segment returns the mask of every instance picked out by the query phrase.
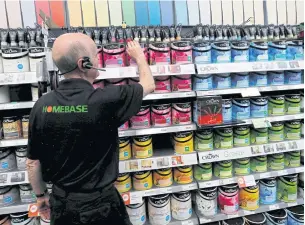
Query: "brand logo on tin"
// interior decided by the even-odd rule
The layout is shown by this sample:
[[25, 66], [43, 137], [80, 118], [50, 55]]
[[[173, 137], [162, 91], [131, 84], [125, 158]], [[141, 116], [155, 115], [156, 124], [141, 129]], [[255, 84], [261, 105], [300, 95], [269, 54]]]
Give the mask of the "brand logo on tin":
[[205, 195], [208, 197], [214, 197], [216, 194], [216, 192], [212, 192]]
[[7, 50], [3, 50], [3, 53], [7, 54], [14, 53], [18, 53], [18, 50], [14, 49], [9, 49]]
[[42, 112], [45, 113], [87, 113], [88, 111], [88, 105], [78, 105], [74, 106], [45, 106], [42, 108]]
[[289, 96], [289, 98], [294, 99], [300, 99], [300, 96], [298, 95], [292, 95], [294, 96]]
[[219, 100], [213, 98], [208, 100], [207, 99], [206, 104], [212, 105], [210, 104], [218, 104], [219, 102]]

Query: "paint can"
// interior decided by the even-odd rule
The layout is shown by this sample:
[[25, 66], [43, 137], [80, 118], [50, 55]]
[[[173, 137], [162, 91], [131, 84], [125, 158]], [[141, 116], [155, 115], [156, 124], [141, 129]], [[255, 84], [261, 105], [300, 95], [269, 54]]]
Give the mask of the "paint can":
[[221, 213], [228, 214], [235, 214], [238, 212], [239, 206], [239, 192], [238, 185], [236, 184], [230, 184], [232, 185], [227, 185], [218, 187], [218, 202]]
[[21, 184], [20, 186], [19, 184], [20, 198], [22, 203], [29, 203], [36, 202], [36, 197], [34, 192], [30, 184]]
[[19, 188], [18, 190], [17, 186], [3, 186], [1, 187], [0, 188], [0, 207], [5, 207], [13, 204], [19, 201], [20, 199], [19, 192]]
[[206, 163], [204, 164], [199, 164], [194, 166], [194, 176], [196, 180], [200, 181], [204, 181], [211, 180], [213, 175], [212, 170], [212, 163]]
[[297, 198], [298, 180], [298, 174], [290, 174], [292, 175], [287, 175], [279, 177], [278, 176], [277, 183], [277, 200], [285, 202], [296, 202]]
[[271, 122], [271, 127], [268, 128], [269, 140], [269, 142], [275, 142], [284, 141], [284, 126], [283, 122], [273, 122], [272, 124]]
[[153, 172], [153, 177], [154, 185], [158, 187], [166, 187], [171, 186], [173, 182], [173, 178], [172, 169], [170, 168], [163, 168], [165, 169], [161, 169], [155, 170]]
[[287, 221], [287, 225], [303, 225], [304, 223], [304, 205], [299, 205], [297, 206], [286, 208], [287, 216], [288, 214]]
[[248, 98], [234, 98], [232, 102], [232, 116], [233, 120], [238, 120], [249, 119], [251, 114], [250, 111], [250, 99]]
[[152, 107], [151, 115], [152, 123], [153, 126], [162, 127], [167, 126], [171, 126], [172, 122], [171, 115], [171, 104], [153, 104]]
[[250, 43], [249, 56], [250, 62], [259, 61], [268, 61], [268, 43], [264, 41], [255, 41]]
[[272, 170], [283, 170], [285, 166], [284, 165], [284, 153], [278, 153], [270, 155], [266, 158], [268, 158], [268, 168]]
[[300, 94], [286, 94], [285, 97], [285, 113], [288, 114], [296, 114], [300, 113], [301, 109], [301, 98]]
[[195, 142], [194, 140], [195, 145], [195, 149], [198, 151], [204, 151], [213, 150], [213, 130], [211, 129], [205, 129], [196, 131], [195, 136]]
[[119, 138], [119, 160], [126, 160], [131, 158], [131, 147], [130, 138], [128, 137], [123, 137]]
[[28, 217], [28, 212], [22, 212], [18, 213], [10, 214], [11, 220], [11, 224], [14, 225], [38, 225], [39, 223], [39, 222], [36, 217]]
[[190, 75], [181, 75], [177, 76], [172, 76], [171, 85], [171, 87], [173, 92], [176, 91], [180, 92], [183, 91], [191, 91], [192, 89], [192, 76]]
[[234, 173], [236, 175], [246, 175], [250, 174], [250, 158], [244, 158], [240, 159], [237, 159], [233, 161]]
[[166, 93], [171, 92], [171, 83], [170, 76], [156, 76], [155, 78], [154, 76], [155, 82], [155, 88], [154, 93]]
[[21, 120], [16, 116], [12, 116], [10, 117], [3, 117], [3, 133], [4, 139], [17, 139], [22, 137], [22, 135]]
[[231, 77], [232, 88], [242, 88], [249, 87], [249, 74], [247, 73], [233, 73], [232, 72]]
[[133, 182], [133, 186], [135, 190], [141, 191], [143, 190], [147, 190], [151, 188], [152, 188], [153, 181], [152, 180], [152, 172], [150, 171], [137, 171], [139, 172], [135, 172], [132, 177]]
[[207, 74], [196, 74], [198, 75], [193, 75], [193, 89], [194, 91], [198, 91], [211, 90], [213, 87], [213, 76], [211, 74], [205, 75]]
[[40, 225], [50, 225], [50, 220], [44, 219], [41, 217], [40, 218]]
[[283, 95], [275, 95], [273, 96], [268, 96], [268, 112], [269, 116], [277, 116], [284, 115], [285, 113], [285, 96]]
[[224, 73], [222, 74], [213, 74], [213, 89], [227, 89], [231, 88], [231, 77], [229, 73]]
[[2, 49], [2, 55], [3, 71], [4, 73], [17, 72], [29, 72], [30, 70], [30, 66], [28, 54], [28, 49], [22, 48], [18, 48], [8, 47], [10, 48]]
[[37, 63], [38, 63], [42, 62], [46, 55], [45, 48], [43, 47], [31, 47], [28, 49], [29, 53], [29, 57], [30, 71], [32, 72], [36, 72]]
[[287, 219], [287, 214], [285, 210], [283, 209], [278, 209], [273, 211], [265, 212], [265, 214], [267, 221], [267, 225], [286, 225]]
[[149, 220], [152, 225], [165, 225], [170, 223], [171, 219], [171, 214], [170, 199], [170, 195], [168, 194], [164, 194], [166, 195], [159, 195], [148, 197], [148, 210]]
[[5, 86], [7, 85], [3, 86], [0, 86], [0, 103], [9, 103], [10, 101], [10, 99], [9, 86]]
[[138, 204], [134, 204], [126, 205], [126, 210], [129, 216], [130, 220], [130, 222], [134, 225], [144, 225], [146, 221], [146, 209], [145, 202], [142, 198], [142, 202]]
[[191, 193], [188, 191], [182, 191], [184, 192], [173, 193], [171, 196], [171, 209], [172, 217], [177, 220], [185, 220], [189, 219], [192, 215], [192, 206]]
[[93, 83], [94, 90], [95, 89], [99, 88], [103, 89], [105, 87], [104, 80], [95, 80]]
[[134, 116], [130, 119], [131, 128], [135, 129], [139, 129], [148, 128], [151, 126], [151, 120], [150, 109], [150, 105], [143, 105], [145, 106], [141, 106], [139, 112]]
[[28, 133], [29, 119], [29, 115], [26, 115], [22, 116], [21, 122], [22, 124], [22, 130], [23, 138], [28, 138]]
[[149, 59], [150, 65], [167, 65], [171, 63], [170, 54], [170, 47], [169, 43], [158, 42], [154, 42], [149, 44]]
[[193, 182], [193, 173], [192, 166], [180, 166], [182, 167], [178, 167], [174, 168], [174, 181], [179, 184], [188, 184], [192, 182]]
[[267, 72], [268, 76], [268, 84], [269, 86], [284, 85], [284, 71], [269, 71]]
[[239, 127], [234, 127], [233, 131], [233, 135], [234, 139], [233, 138], [233, 143], [235, 147], [249, 146], [250, 144], [250, 127], [248, 126], [237, 126]]
[[232, 177], [233, 173], [233, 165], [232, 160], [224, 160], [226, 161], [222, 161], [216, 162], [214, 164], [214, 176], [218, 177], [222, 179], [224, 178], [228, 178]]
[[266, 97], [251, 97], [250, 100], [250, 108], [251, 118], [256, 118], [267, 117], [268, 115], [268, 98]]
[[250, 167], [252, 172], [257, 172], [261, 173], [262, 172], [266, 172], [267, 170], [267, 156], [257, 156], [255, 157], [251, 157], [250, 162]]
[[267, 86], [268, 81], [267, 76], [267, 72], [251, 72], [249, 75], [249, 79], [250, 87], [254, 87]]
[[232, 127], [227, 127], [223, 128], [219, 128], [215, 129], [214, 134], [214, 148], [217, 149], [228, 149], [233, 148], [233, 131]]
[[200, 212], [201, 215], [205, 217], [212, 217], [216, 215], [217, 213], [217, 187], [209, 187], [207, 188], [201, 189], [196, 192], [196, 198], [195, 196], [196, 202], [196, 208], [198, 212]]
[[286, 70], [284, 73], [285, 79], [284, 77], [284, 82], [285, 84], [289, 84], [294, 85], [303, 83], [302, 82], [302, 71], [298, 70], [290, 70], [292, 71]]
[[198, 41], [194, 43], [193, 44], [193, 55], [194, 63], [197, 64], [206, 64], [211, 63], [211, 46], [209, 42], [205, 41]]
[[296, 140], [301, 139], [301, 121], [299, 120], [294, 120], [290, 121], [286, 121], [284, 125], [284, 129], [285, 139], [288, 140]]
[[185, 154], [190, 153], [194, 151], [193, 132], [194, 131], [185, 131], [183, 132], [178, 132], [173, 134], [173, 142], [175, 153], [180, 154]]
[[173, 125], [182, 125], [191, 124], [192, 122], [191, 102], [186, 102], [184, 103], [173, 103], [172, 106], [172, 121]]
[[280, 40], [282, 41], [272, 41], [268, 42], [268, 60], [270, 61], [274, 61], [274, 60], [278, 61], [282, 61], [286, 60], [286, 52], [287, 46], [286, 41]]
[[132, 149], [133, 155], [136, 158], [148, 158], [152, 156], [153, 156], [153, 152], [152, 137], [149, 135], [142, 135], [144, 136], [139, 136], [133, 137]]
[[114, 183], [114, 185], [120, 193], [128, 192], [132, 187], [131, 178], [129, 173], [120, 173], [118, 176], [117, 180]]
[[250, 133], [251, 139], [251, 144], [267, 144], [268, 142], [268, 128], [252, 128], [250, 132], [251, 134]]
[[286, 59], [289, 60], [303, 60], [304, 58], [304, 41], [302, 40], [292, 40], [287, 42], [287, 46]]
[[172, 64], [186, 64], [191, 63], [193, 62], [192, 55], [192, 45], [190, 41], [174, 41], [176, 42], [171, 42], [171, 58]]
[[0, 225], [11, 225], [11, 221], [9, 215], [0, 215]]
[[260, 214], [249, 215], [244, 217], [245, 221], [245, 224], [248, 225], [266, 225], [266, 216], [262, 213], [258, 213]]
[[5, 148], [1, 148], [0, 151], [0, 172], [4, 172], [16, 169], [16, 159], [15, 155], [14, 150], [12, 147], [9, 147]]
[[221, 41], [217, 42], [213, 42], [211, 45], [211, 59], [212, 63], [227, 63], [231, 62], [231, 50], [230, 43], [227, 41]]
[[232, 41], [230, 42], [231, 46], [231, 61], [234, 62], [248, 62], [249, 60], [249, 49], [250, 43], [246, 41]]
[[222, 110], [223, 122], [226, 123], [231, 122], [232, 120], [232, 99], [222, 99]]
[[260, 197], [260, 203], [264, 205], [274, 204], [276, 202], [277, 194], [277, 189], [276, 178], [264, 178], [266, 179], [261, 179], [259, 182], [259, 187], [260, 193], [259, 191]]
[[301, 160], [301, 155], [300, 151], [291, 151], [293, 152], [289, 152], [285, 153], [284, 161], [285, 165], [285, 167], [299, 167], [301, 163], [300, 164]]
[[105, 67], [123, 67], [127, 66], [126, 53], [126, 48], [124, 44], [120, 43], [110, 43], [112, 44], [108, 44], [104, 45], [102, 50], [103, 52], [103, 60]]
[[243, 210], [248, 210], [252, 211], [258, 209], [259, 207], [259, 188], [258, 181], [256, 181], [256, 185], [250, 186], [249, 187], [241, 188], [239, 192], [239, 202], [240, 208], [245, 209]]
[[229, 219], [222, 221], [222, 225], [245, 225], [245, 219], [242, 217], [237, 218]]

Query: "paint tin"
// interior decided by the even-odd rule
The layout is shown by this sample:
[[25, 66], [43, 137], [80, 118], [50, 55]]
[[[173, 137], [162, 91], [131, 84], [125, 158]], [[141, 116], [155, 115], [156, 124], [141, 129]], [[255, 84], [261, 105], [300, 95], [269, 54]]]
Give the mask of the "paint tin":
[[217, 149], [228, 149], [233, 148], [233, 129], [230, 127], [227, 127], [223, 128], [219, 128], [215, 129], [214, 134], [214, 148]]
[[131, 158], [131, 147], [130, 138], [128, 137], [123, 137], [119, 138], [119, 160], [126, 160]]
[[170, 54], [170, 48], [169, 43], [157, 42], [153, 43], [150, 43], [149, 46], [149, 59], [150, 65], [167, 65], [171, 63]]
[[184, 132], [178, 132], [173, 134], [173, 142], [175, 153], [180, 154], [185, 154], [190, 153], [194, 151], [193, 132], [194, 131], [186, 131]]
[[204, 164], [199, 164], [194, 166], [194, 176], [196, 180], [203, 181], [211, 180], [212, 178], [213, 173], [212, 172], [212, 163], [206, 163]]
[[180, 125], [191, 124], [192, 122], [191, 102], [186, 102], [184, 103], [173, 103], [172, 108], [172, 121], [173, 125]]
[[238, 120], [249, 119], [251, 114], [250, 111], [250, 99], [248, 98], [234, 98], [232, 102], [232, 116], [233, 120]]
[[44, 219], [41, 217], [40, 218], [40, 225], [50, 225], [50, 220]]
[[182, 167], [178, 167], [174, 168], [174, 179], [176, 183], [181, 184], [187, 184], [193, 182], [193, 173], [192, 166], [180, 166]]
[[259, 188], [258, 181], [256, 181], [256, 185], [243, 188], [240, 189], [239, 194], [239, 202], [240, 208], [244, 209], [245, 210], [251, 210], [249, 211], [255, 210], [259, 208]]
[[250, 144], [250, 130], [249, 126], [237, 126], [239, 127], [234, 127], [233, 132], [233, 137], [234, 137], [233, 141], [233, 145], [236, 147], [249, 146]]
[[152, 123], [153, 126], [163, 127], [164, 126], [169, 126], [172, 124], [171, 113], [171, 104], [154, 104], [153, 106], [152, 104], [152, 109], [151, 113]]
[[256, 128], [258, 129], [252, 128], [251, 131], [251, 144], [267, 144], [268, 142], [268, 128]]
[[29, 115], [26, 115], [22, 116], [21, 122], [22, 124], [22, 130], [23, 138], [28, 138], [28, 133], [29, 119]]
[[277, 183], [277, 200], [285, 202], [296, 202], [297, 198], [298, 179], [298, 174], [290, 174], [292, 175], [287, 175], [279, 177], [278, 176]]
[[150, 171], [137, 171], [139, 172], [135, 172], [132, 177], [133, 182], [133, 186], [135, 190], [141, 191], [143, 190], [147, 190], [151, 188], [153, 183], [152, 178], [152, 172]]
[[20, 199], [19, 193], [19, 189], [15, 186], [4, 186], [0, 187], [0, 207], [5, 207], [13, 204], [19, 201]]
[[192, 215], [192, 206], [191, 193], [188, 191], [182, 191], [184, 192], [173, 193], [171, 196], [171, 209], [172, 217], [177, 220], [185, 220], [189, 219]]
[[294, 70], [288, 71], [287, 69], [284, 73], [284, 82], [285, 84], [289, 84], [294, 85], [303, 83], [302, 82], [302, 71], [298, 70]]
[[245, 224], [248, 225], [266, 225], [266, 216], [262, 213], [258, 213], [260, 214], [249, 215], [244, 217], [245, 221]]
[[227, 41], [218, 41], [220, 42], [215, 42], [211, 44], [211, 59], [212, 63], [227, 63], [231, 62], [231, 50], [230, 43]]
[[5, 148], [1, 148], [0, 151], [0, 172], [5, 172], [10, 171], [16, 169], [16, 159], [14, 151], [15, 150], [11, 147], [7, 147]]
[[285, 113], [285, 96], [283, 95], [275, 95], [273, 96], [268, 96], [268, 115], [271, 116], [277, 116], [284, 115]]
[[286, 225], [287, 219], [287, 214], [285, 210], [283, 209], [278, 209], [280, 210], [268, 211], [270, 212], [265, 212], [265, 214], [267, 221], [267, 225]]
[[267, 159], [268, 157], [268, 168], [272, 170], [283, 170], [285, 166], [284, 165], [284, 154], [282, 153], [276, 153], [278, 154], [273, 154], [268, 156]]
[[285, 160], [284, 158], [285, 167], [299, 167], [301, 163], [300, 164], [301, 160], [301, 155], [300, 151], [291, 151], [293, 152], [289, 152], [285, 153]]
[[227, 160], [225, 161], [216, 162], [212, 165], [214, 165], [214, 176], [218, 177], [222, 179], [223, 178], [228, 178], [232, 177], [233, 173], [233, 165], [232, 160]]
[[250, 158], [244, 158], [240, 159], [237, 159], [233, 161], [234, 173], [236, 175], [246, 175], [250, 174]]
[[287, 225], [303, 225], [304, 223], [304, 205], [299, 205], [297, 206], [286, 208], [287, 216], [288, 214], [287, 221]]
[[284, 71], [269, 71], [267, 72], [268, 76], [268, 85], [273, 86], [280, 85], [284, 85]]
[[231, 122], [232, 120], [232, 99], [222, 99], [222, 109], [223, 121], [224, 123]]
[[126, 205], [126, 210], [129, 216], [130, 222], [134, 225], [144, 225], [146, 221], [146, 205], [144, 200], [142, 198], [142, 202], [138, 204], [134, 204]]
[[192, 89], [192, 76], [190, 75], [181, 75], [177, 76], [172, 76], [171, 85], [171, 87], [173, 92], [176, 91], [180, 92], [183, 91], [191, 91]]
[[133, 137], [132, 149], [133, 155], [136, 158], [147, 158], [153, 156], [153, 152], [152, 137], [149, 135], [145, 135], [143, 136], [139, 136]]
[[103, 52], [103, 59], [105, 67], [125, 67], [127, 62], [125, 51], [126, 53], [126, 48], [124, 44], [116, 43], [112, 43], [110, 44], [104, 45], [102, 50]]
[[249, 42], [245, 41], [231, 41], [231, 61], [234, 62], [248, 62], [249, 60], [249, 46], [250, 46]]
[[171, 83], [170, 76], [157, 76], [153, 79], [155, 79], [155, 88], [154, 93], [166, 93], [171, 92]]
[[4, 139], [14, 139], [21, 138], [22, 136], [21, 120], [17, 117], [16, 116], [13, 116], [9, 117], [3, 117], [3, 133]]
[[193, 43], [193, 55], [194, 63], [197, 64], [206, 64], [211, 63], [211, 46], [209, 42], [202, 41], [198, 42], [200, 41]]
[[211, 90], [213, 87], [213, 76], [211, 74], [207, 75], [203, 74], [196, 74], [198, 75], [193, 75], [193, 89], [194, 91], [198, 91]]
[[154, 185], [158, 187], [166, 187], [171, 186], [173, 182], [173, 178], [172, 169], [170, 168], [163, 168], [165, 169], [161, 169], [155, 170], [153, 172], [153, 177]]
[[144, 105], [146, 106], [141, 106], [139, 112], [134, 116], [130, 119], [131, 128], [138, 129], [145, 128], [149, 128], [151, 123], [150, 106], [151, 105]]
[[294, 120], [290, 121], [286, 121], [284, 125], [284, 131], [285, 139], [288, 140], [296, 140], [301, 139], [301, 121], [299, 120]]
[[19, 185], [20, 197], [22, 203], [29, 203], [36, 202], [36, 197], [34, 192], [30, 184], [21, 184], [23, 185]]
[[250, 45], [249, 54], [249, 58], [251, 62], [258, 61], [268, 61], [268, 43], [263, 41], [254, 41], [256, 42], [251, 42]]
[[20, 212], [22, 213], [18, 213], [10, 214], [11, 220], [11, 224], [14, 225], [38, 225], [39, 223], [39, 222], [36, 217], [28, 217], [28, 212]]
[[210, 187], [208, 188], [201, 189], [196, 192], [196, 205], [197, 211], [199, 211], [203, 217], [212, 217], [216, 215], [217, 213], [217, 187]]
[[192, 47], [191, 42], [187, 41], [176, 41], [171, 43], [171, 58], [172, 64], [185, 64], [192, 63]]
[[282, 41], [270, 41], [268, 44], [268, 57], [269, 61], [274, 61], [274, 60], [278, 61], [282, 61], [286, 60], [286, 50], [287, 48], [286, 41], [280, 40]]
[[247, 73], [232, 73], [231, 76], [231, 80], [232, 88], [242, 88], [249, 87], [249, 74]]
[[219, 207], [222, 213], [227, 214], [236, 214], [239, 208], [239, 192], [238, 185], [236, 184], [230, 184], [232, 185], [227, 185], [218, 187], [218, 201]]
[[30, 63], [28, 55], [29, 51], [28, 49], [24, 48], [9, 47], [5, 49], [4, 50], [2, 46], [2, 65], [3, 71], [4, 73], [19, 72], [26, 72], [30, 71]]
[[94, 90], [95, 89], [99, 88], [103, 89], [105, 87], [104, 80], [95, 80], [93, 83]]
[[213, 74], [213, 89], [227, 89], [231, 88], [231, 77], [229, 73], [224, 73], [222, 74]]
[[264, 205], [274, 204], [276, 201], [277, 191], [276, 178], [264, 178], [266, 179], [262, 179], [259, 181], [259, 185], [260, 203]]
[[287, 42], [287, 46], [286, 59], [289, 60], [303, 60], [304, 58], [304, 41], [302, 40], [292, 40]]
[[127, 121], [119, 127], [118, 130], [123, 131], [128, 129], [129, 127], [129, 122]]
[[222, 221], [222, 225], [245, 225], [245, 219], [242, 217], [238, 217], [240, 218], [236, 218], [224, 220]]
[[197, 97], [197, 100], [194, 102], [193, 107], [193, 117], [198, 126], [211, 125], [221, 124], [223, 123], [222, 110], [222, 100], [221, 96], [204, 96], [202, 97]]
[[250, 110], [251, 116], [252, 118], [256, 118], [267, 117], [268, 115], [268, 98], [266, 97], [251, 97], [250, 100]]
[[296, 114], [300, 113], [301, 109], [301, 98], [300, 94], [286, 94], [285, 97], [285, 113], [288, 114]]
[[267, 72], [253, 72], [249, 73], [249, 79], [250, 87], [254, 87], [267, 86], [268, 83]]
[[148, 198], [148, 210], [149, 220], [152, 225], [165, 225], [171, 222], [171, 215], [170, 198], [169, 194], [164, 194], [166, 195], [160, 195], [152, 196]]
[[128, 192], [132, 187], [131, 178], [129, 173], [120, 173], [118, 176], [117, 180], [114, 183], [114, 185], [120, 193]]
[[267, 170], [267, 156], [258, 156], [254, 157], [251, 157], [250, 162], [250, 167], [252, 172], [266, 172]]
[[213, 139], [214, 141], [213, 134], [213, 130], [211, 129], [203, 129], [205, 130], [196, 131], [195, 136], [195, 149], [198, 151], [202, 151], [213, 150]]

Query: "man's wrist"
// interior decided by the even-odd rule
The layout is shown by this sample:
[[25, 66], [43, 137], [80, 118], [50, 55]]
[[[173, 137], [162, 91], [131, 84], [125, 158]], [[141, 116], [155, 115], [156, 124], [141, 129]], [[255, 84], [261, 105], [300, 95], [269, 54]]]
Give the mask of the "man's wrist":
[[41, 198], [47, 195], [48, 193], [47, 187], [43, 193], [35, 194], [36, 198]]

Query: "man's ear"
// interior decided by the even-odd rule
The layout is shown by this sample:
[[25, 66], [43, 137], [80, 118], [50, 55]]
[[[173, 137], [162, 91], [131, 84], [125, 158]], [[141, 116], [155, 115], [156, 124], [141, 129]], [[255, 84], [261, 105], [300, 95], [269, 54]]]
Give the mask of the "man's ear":
[[81, 58], [79, 59], [78, 59], [77, 63], [79, 70], [85, 73], [87, 70], [87, 69], [83, 67], [83, 59]]

